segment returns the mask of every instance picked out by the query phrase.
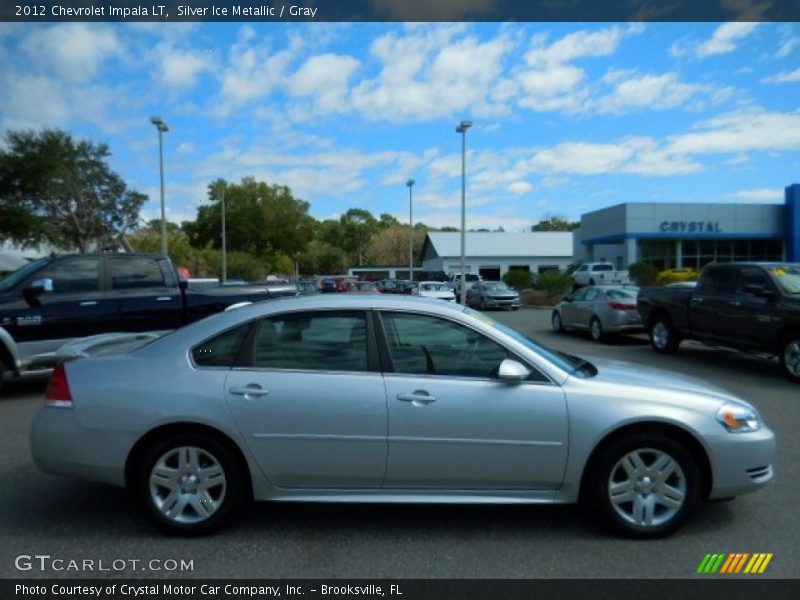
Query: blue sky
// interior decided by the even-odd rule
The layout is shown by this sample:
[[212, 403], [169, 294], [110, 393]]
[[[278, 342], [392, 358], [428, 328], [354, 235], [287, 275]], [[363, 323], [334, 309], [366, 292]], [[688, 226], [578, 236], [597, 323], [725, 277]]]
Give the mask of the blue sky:
[[310, 203], [315, 218], [334, 217], [355, 206], [407, 220], [408, 211], [407, 178], [414, 177], [414, 218], [435, 227], [460, 223], [460, 137], [454, 127], [463, 118], [475, 122], [467, 134], [468, 226], [523, 230], [549, 212], [577, 219], [582, 213], [620, 202], [781, 202], [784, 186], [800, 182], [800, 26], [796, 24], [655, 24], [439, 24], [327, 23], [0, 24], [0, 129], [60, 127], [78, 136], [110, 144], [112, 165], [132, 187], [150, 195], [143, 217], [158, 216], [158, 147], [150, 116], [158, 114], [171, 126], [164, 139], [168, 219], [192, 219], [211, 179], [249, 176], [287, 186]]

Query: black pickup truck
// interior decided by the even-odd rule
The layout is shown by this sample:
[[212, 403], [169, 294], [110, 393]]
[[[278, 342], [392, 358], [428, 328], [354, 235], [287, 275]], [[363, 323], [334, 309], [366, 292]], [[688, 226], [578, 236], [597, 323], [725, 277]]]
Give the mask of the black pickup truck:
[[782, 370], [790, 380], [800, 383], [800, 264], [778, 263], [728, 263], [708, 265], [704, 270], [695, 288], [641, 288], [638, 297], [638, 310], [649, 332], [652, 345], [655, 350], [664, 353], [676, 352], [682, 339], [698, 340], [713, 345], [757, 353], [775, 355], [779, 358]]
[[150, 332], [171, 330], [214, 313], [219, 312], [236, 303], [265, 300], [284, 293], [263, 285], [220, 286], [191, 289], [178, 276], [169, 258], [158, 254], [126, 253], [122, 254], [90, 254], [53, 256], [34, 261], [0, 280], [0, 380], [4, 371], [17, 373], [50, 367], [55, 359], [55, 350], [71, 340], [113, 332]]

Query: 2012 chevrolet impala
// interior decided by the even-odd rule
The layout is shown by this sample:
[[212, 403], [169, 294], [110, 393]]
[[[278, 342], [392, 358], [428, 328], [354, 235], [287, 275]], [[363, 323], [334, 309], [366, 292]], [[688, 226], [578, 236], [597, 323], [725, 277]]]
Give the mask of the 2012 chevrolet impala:
[[676, 374], [600, 361], [595, 364], [549, 349], [472, 309], [428, 299], [391, 296], [320, 295], [278, 300], [246, 306], [204, 319], [132, 350], [129, 344], [116, 356], [107, 345], [102, 354], [65, 362], [53, 372], [45, 403], [32, 424], [32, 451], [37, 464], [47, 472], [130, 487], [155, 523], [174, 533], [203, 533], [220, 525], [248, 498], [278, 501], [470, 503], [570, 503], [582, 500], [618, 530], [636, 537], [663, 537], [679, 528], [702, 499], [731, 497], [757, 490], [773, 478], [774, 437], [752, 405], [724, 391]]

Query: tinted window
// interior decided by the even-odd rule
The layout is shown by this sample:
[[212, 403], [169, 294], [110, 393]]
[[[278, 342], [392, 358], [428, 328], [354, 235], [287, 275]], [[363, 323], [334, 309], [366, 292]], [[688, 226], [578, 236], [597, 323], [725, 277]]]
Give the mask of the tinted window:
[[100, 258], [87, 256], [63, 259], [56, 262], [44, 269], [38, 274], [37, 278], [48, 278], [53, 280], [53, 293], [82, 293], [100, 291]]
[[308, 370], [317, 371], [367, 371], [367, 353], [366, 322], [364, 312], [338, 311], [334, 312], [315, 312], [295, 313], [268, 318], [261, 321], [255, 340], [255, 355], [254, 366], [259, 368]]
[[607, 298], [612, 299], [637, 299], [637, 293], [633, 291], [627, 290], [614, 289], [606, 290], [606, 294]]
[[572, 300], [575, 301], [581, 301], [585, 298], [587, 291], [588, 288], [584, 287], [583, 288], [579, 288], [572, 296]]
[[703, 292], [710, 293], [727, 293], [732, 292], [735, 275], [736, 272], [734, 268], [724, 267], [710, 267], [704, 272], [700, 286]]
[[737, 284], [736, 291], [739, 294], [754, 295], [753, 293], [746, 290], [747, 286], [755, 285], [765, 290], [772, 290], [773, 287], [769, 278], [765, 272], [758, 268], [754, 267], [743, 267], [740, 272]]
[[231, 330], [227, 331], [199, 345], [192, 350], [192, 357], [196, 365], [202, 367], [232, 367], [245, 335], [248, 329], [249, 325], [244, 325]]
[[115, 258], [111, 260], [111, 267], [112, 289], [119, 290], [158, 287], [165, 287], [164, 278], [156, 260], [143, 257], [129, 257], [127, 258]]
[[503, 347], [481, 334], [461, 325], [437, 318], [419, 315], [392, 313], [383, 313], [382, 319], [395, 372], [411, 374], [490, 378], [503, 360], [508, 357], [508, 353]]
[[596, 265], [593, 267], [593, 271], [597, 272], [606, 271], [612, 271], [614, 270], [613, 265], [609, 264], [599, 264], [601, 265]]

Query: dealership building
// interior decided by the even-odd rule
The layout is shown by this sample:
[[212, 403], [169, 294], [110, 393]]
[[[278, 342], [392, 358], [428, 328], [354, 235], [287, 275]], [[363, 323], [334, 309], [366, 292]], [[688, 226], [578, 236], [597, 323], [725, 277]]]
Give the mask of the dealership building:
[[580, 228], [574, 232], [573, 249], [577, 261], [608, 261], [621, 268], [640, 261], [652, 262], [660, 269], [675, 267], [689, 267], [697, 269], [712, 261], [781, 261], [800, 262], [800, 183], [785, 188], [785, 202], [781, 204], [633, 203], [619, 204], [582, 215]]

